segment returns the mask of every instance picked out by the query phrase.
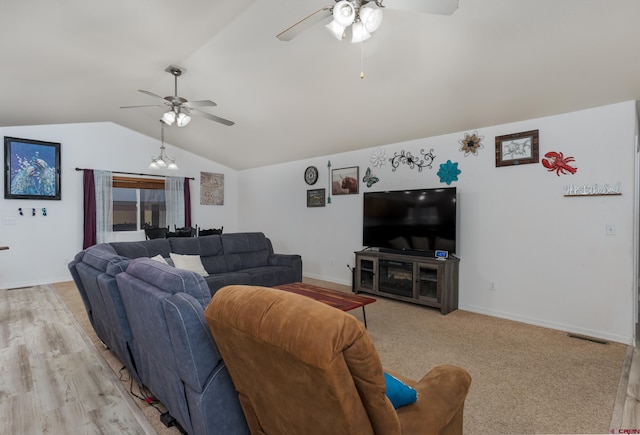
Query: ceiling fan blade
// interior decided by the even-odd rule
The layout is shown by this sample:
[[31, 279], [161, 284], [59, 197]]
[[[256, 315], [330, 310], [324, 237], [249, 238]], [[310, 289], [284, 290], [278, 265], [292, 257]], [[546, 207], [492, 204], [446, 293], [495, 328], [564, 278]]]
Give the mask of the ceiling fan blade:
[[235, 124], [235, 122], [222, 118], [216, 116], [196, 109], [194, 109], [190, 112], [209, 119], [220, 123], [229, 126], [231, 126]]
[[193, 107], [202, 107], [206, 106], [213, 107], [218, 105], [214, 102], [210, 100], [201, 100], [199, 101], [188, 101], [186, 104]]
[[424, 13], [443, 15], [452, 15], [458, 8], [458, 0], [385, 0], [384, 4], [385, 8], [397, 10], [401, 10]]
[[158, 95], [149, 91], [143, 90], [137, 90], [140, 92], [155, 98], [157, 98], [165, 100], [165, 98]]
[[120, 106], [121, 109], [136, 108], [153, 107], [164, 107], [164, 105], [135, 105], [133, 106]]
[[314, 25], [331, 16], [333, 7], [333, 5], [327, 5], [299, 21], [280, 33], [276, 37], [282, 41], [289, 41]]

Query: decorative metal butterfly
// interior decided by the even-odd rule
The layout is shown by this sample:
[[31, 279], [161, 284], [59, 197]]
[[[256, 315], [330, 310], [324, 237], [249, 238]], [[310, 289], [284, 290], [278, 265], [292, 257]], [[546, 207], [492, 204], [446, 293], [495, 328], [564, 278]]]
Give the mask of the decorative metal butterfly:
[[367, 187], [371, 187], [374, 184], [379, 181], [379, 179], [373, 175], [371, 173], [371, 169], [368, 167], [362, 181], [367, 184]]

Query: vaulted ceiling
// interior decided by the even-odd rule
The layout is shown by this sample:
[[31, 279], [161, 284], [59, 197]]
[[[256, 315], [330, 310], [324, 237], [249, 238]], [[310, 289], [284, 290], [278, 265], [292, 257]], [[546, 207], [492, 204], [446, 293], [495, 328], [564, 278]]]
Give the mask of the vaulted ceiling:
[[196, 116], [186, 128], [167, 127], [165, 142], [239, 170], [460, 131], [589, 108], [629, 100], [640, 99], [640, 25], [640, 0], [459, 0], [459, 9], [451, 16], [385, 10], [382, 26], [363, 44], [340, 43], [319, 24], [286, 43], [275, 36], [294, 23], [334, 0], [191, 0], [184, 2], [161, 0], [111, 0], [105, 3], [82, 0], [24, 0], [4, 3], [0, 9], [1, 102], [0, 125], [5, 126], [110, 121], [159, 139], [160, 107], [121, 110], [119, 106], [156, 104], [158, 100], [136, 91], [141, 88], [163, 96], [174, 94], [173, 78], [163, 70], [170, 64], [180, 65], [188, 71], [178, 80], [178, 94], [190, 100], [214, 100], [218, 107], [203, 110], [236, 122], [231, 128]]

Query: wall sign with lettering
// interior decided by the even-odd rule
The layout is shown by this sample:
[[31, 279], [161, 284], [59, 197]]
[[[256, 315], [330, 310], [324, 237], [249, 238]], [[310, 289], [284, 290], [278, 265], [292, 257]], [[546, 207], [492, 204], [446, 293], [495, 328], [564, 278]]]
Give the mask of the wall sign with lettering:
[[602, 184], [604, 185], [597, 184], [593, 184], [571, 185], [565, 186], [565, 191], [564, 196], [598, 196], [617, 195], [621, 195], [621, 183], [617, 183], [616, 185]]

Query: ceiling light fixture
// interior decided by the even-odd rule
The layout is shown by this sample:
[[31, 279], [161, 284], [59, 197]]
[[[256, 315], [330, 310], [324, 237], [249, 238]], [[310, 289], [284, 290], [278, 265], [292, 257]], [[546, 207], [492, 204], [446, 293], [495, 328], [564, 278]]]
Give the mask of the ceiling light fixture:
[[172, 109], [163, 114], [162, 120], [165, 124], [170, 126], [175, 122], [178, 127], [183, 127], [189, 124], [192, 118], [186, 113], [182, 112], [180, 108], [176, 106]]
[[[160, 155], [154, 159], [153, 156], [150, 165], [149, 163], [149, 168], [152, 169], [166, 168], [172, 170], [177, 170], [178, 167], [175, 161], [175, 158], [171, 159], [165, 155], [164, 136], [164, 125], [167, 124], [165, 120], [165, 116], [163, 114], [163, 119], [160, 120], [161, 128], [161, 140]], [[170, 113], [174, 112], [167, 112]], [[179, 117], [178, 120], [179, 123]]]
[[371, 2], [376, 4], [378, 8], [370, 7], [367, 1], [362, 7], [363, 0], [342, 0], [337, 2], [332, 11], [333, 19], [330, 23], [325, 26], [338, 40], [346, 39], [346, 29], [351, 25], [351, 42], [356, 43], [361, 42], [370, 38], [372, 33], [380, 27], [383, 17], [381, 1]]

